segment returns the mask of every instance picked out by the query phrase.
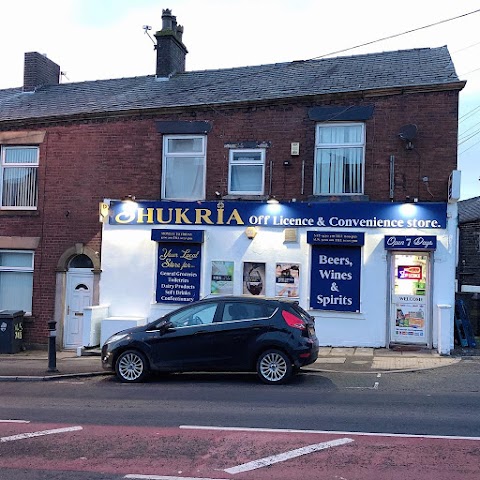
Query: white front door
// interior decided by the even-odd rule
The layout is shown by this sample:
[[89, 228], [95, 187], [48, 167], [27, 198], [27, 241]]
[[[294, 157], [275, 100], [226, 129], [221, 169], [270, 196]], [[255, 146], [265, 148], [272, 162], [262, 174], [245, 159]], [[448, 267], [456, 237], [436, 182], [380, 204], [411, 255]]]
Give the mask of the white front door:
[[409, 253], [391, 253], [391, 271], [390, 320], [390, 343], [430, 345], [431, 320], [430, 283], [430, 259], [429, 254], [421, 252], [413, 252]]
[[92, 305], [93, 293], [93, 273], [88, 269], [70, 269], [67, 273], [65, 322], [64, 335], [64, 348], [76, 348], [82, 346], [83, 324], [84, 308]]

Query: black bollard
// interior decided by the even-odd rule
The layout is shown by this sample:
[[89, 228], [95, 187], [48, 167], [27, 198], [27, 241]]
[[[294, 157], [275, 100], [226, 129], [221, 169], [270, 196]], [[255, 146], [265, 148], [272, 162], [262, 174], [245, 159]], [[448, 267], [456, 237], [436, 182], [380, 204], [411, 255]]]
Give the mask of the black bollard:
[[48, 321], [49, 334], [48, 355], [48, 372], [58, 372], [58, 368], [57, 370], [56, 366], [56, 321]]

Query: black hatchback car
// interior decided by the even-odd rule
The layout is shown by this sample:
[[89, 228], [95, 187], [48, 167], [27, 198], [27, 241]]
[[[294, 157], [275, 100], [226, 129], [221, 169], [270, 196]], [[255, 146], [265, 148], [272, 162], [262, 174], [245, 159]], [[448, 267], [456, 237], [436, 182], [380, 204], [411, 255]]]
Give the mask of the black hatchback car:
[[217, 297], [198, 301], [182, 307], [147, 325], [124, 330], [110, 337], [102, 347], [102, 364], [104, 369], [114, 371], [122, 382], [140, 382], [151, 372], [180, 372], [205, 371], [237, 372], [256, 371], [260, 379], [266, 384], [282, 384], [303, 366], [311, 364], [317, 359], [319, 346], [312, 317], [299, 306], [298, 302], [285, 299], [238, 297]]

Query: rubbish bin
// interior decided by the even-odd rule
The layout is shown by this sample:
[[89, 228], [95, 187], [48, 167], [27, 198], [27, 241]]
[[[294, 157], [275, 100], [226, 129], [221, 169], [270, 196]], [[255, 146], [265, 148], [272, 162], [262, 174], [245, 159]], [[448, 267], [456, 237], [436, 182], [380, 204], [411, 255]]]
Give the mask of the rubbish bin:
[[0, 353], [16, 353], [22, 350], [24, 345], [23, 325], [24, 321], [24, 311], [8, 310], [0, 310]]

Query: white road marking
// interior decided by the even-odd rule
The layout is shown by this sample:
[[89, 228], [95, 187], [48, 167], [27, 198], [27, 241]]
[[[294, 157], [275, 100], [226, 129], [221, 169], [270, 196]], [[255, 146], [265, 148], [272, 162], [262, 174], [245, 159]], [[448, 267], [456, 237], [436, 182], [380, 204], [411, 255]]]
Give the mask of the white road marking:
[[30, 421], [24, 420], [10, 420], [12, 419], [4, 420], [0, 419], [0, 423], [30, 423]]
[[281, 462], [314, 452], [346, 444], [353, 442], [353, 440], [348, 438], [344, 438], [310, 445], [286, 452], [245, 463], [234, 467], [228, 468], [224, 470], [226, 473], [235, 474], [249, 471]]
[[369, 389], [378, 390], [378, 388], [379, 382], [375, 382], [373, 386], [372, 387], [354, 386], [350, 386], [344, 387], [347, 389], [364, 389], [362, 390]]
[[225, 479], [218, 479], [220, 478], [213, 479], [209, 478], [189, 477], [166, 476], [148, 475], [142, 475], [130, 474], [123, 477], [124, 478], [132, 479], [147, 480], [227, 480]]
[[26, 433], [5, 437], [0, 437], [0, 443], [19, 440], [23, 439], [36, 437], [53, 434], [69, 432], [81, 430], [84, 429], [80, 426], [73, 426], [75, 427], [70, 427], [54, 429], [35, 432]]
[[223, 427], [209, 426], [187, 425], [179, 425], [180, 429], [214, 430], [227, 431], [241, 431], [262, 432], [279, 433], [312, 434], [324, 434], [356, 436], [396, 437], [397, 438], [414, 438], [437, 439], [465, 440], [480, 441], [480, 437], [457, 436], [439, 435], [409, 434], [385, 433], [359, 432], [339, 431], [317, 430], [282, 429], [281, 429], [246, 427]]

